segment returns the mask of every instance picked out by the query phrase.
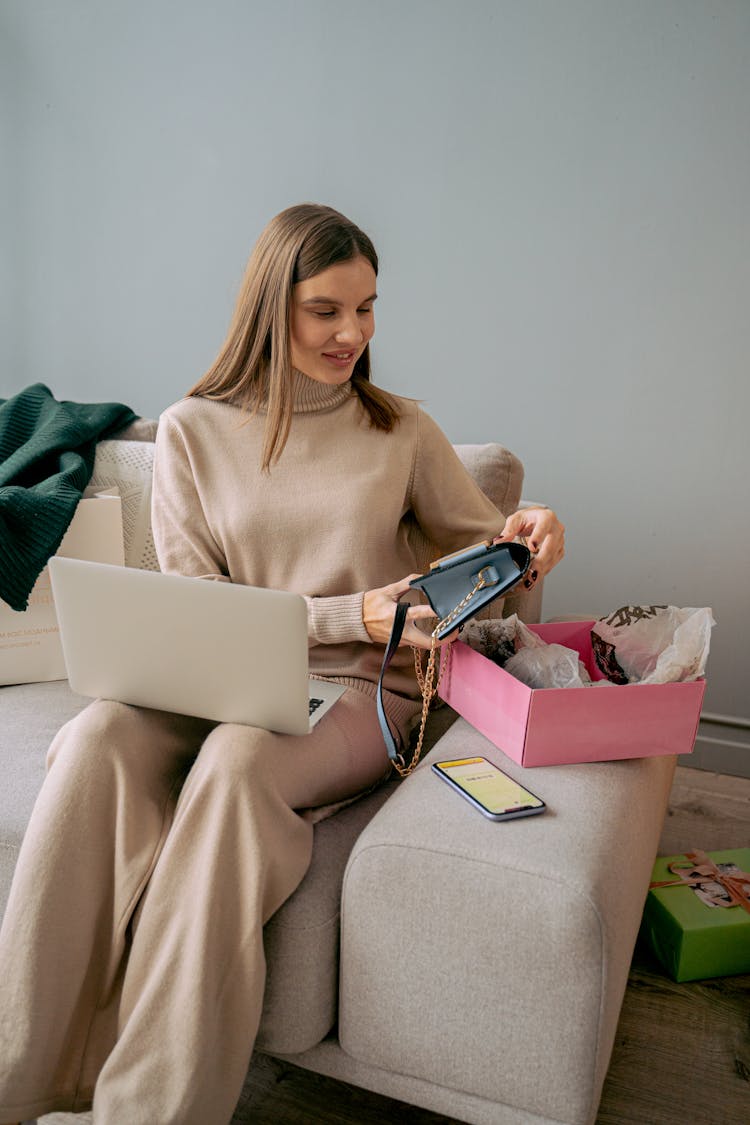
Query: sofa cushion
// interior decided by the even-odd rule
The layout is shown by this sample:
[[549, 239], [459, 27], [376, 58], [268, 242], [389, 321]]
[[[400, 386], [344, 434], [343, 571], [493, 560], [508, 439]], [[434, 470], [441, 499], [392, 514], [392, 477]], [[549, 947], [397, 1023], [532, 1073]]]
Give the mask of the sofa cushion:
[[4, 912], [11, 880], [22, 838], [44, 776], [46, 752], [54, 736], [63, 724], [75, 716], [90, 700], [71, 692], [66, 680], [0, 687], [0, 769], [2, 776], [0, 787], [0, 912]]
[[520, 504], [524, 473], [521, 461], [509, 450], [497, 443], [459, 444], [454, 447], [460, 460], [482, 490], [504, 515], [508, 515], [517, 510]]

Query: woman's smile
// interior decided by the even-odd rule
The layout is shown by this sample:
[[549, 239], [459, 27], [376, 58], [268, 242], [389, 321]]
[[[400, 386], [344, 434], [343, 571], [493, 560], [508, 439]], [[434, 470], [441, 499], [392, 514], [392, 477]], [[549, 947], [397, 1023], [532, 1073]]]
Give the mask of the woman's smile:
[[355, 358], [358, 358], [357, 352], [353, 350], [344, 352], [324, 352], [323, 355], [325, 359], [332, 363], [335, 367], [345, 368], [354, 363]]

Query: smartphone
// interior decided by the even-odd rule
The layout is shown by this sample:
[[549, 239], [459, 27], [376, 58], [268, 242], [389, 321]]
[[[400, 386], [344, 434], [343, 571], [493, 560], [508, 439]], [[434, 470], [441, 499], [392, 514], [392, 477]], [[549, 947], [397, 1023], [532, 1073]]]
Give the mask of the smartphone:
[[545, 811], [546, 805], [543, 800], [526, 789], [483, 756], [433, 763], [432, 770], [488, 818], [497, 821], [535, 815]]

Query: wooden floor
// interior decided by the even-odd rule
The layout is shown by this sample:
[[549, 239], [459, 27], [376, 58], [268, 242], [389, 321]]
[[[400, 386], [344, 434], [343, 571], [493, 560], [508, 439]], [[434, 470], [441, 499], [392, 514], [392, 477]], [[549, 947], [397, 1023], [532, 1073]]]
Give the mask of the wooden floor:
[[[614, 1048], [596, 1125], [750, 1125], [750, 975], [676, 985], [668, 979], [646, 950], [637, 946], [621, 1014]], [[415, 1125], [455, 1125], [455, 1120], [406, 1105], [269, 1059], [258, 1058], [233, 1125]], [[700, 770], [678, 767], [658, 853], [675, 854], [694, 847], [712, 850], [746, 846], [750, 843], [750, 779], [719, 775]], [[46, 1125], [83, 1125], [91, 1117], [54, 1114], [40, 1120]]]

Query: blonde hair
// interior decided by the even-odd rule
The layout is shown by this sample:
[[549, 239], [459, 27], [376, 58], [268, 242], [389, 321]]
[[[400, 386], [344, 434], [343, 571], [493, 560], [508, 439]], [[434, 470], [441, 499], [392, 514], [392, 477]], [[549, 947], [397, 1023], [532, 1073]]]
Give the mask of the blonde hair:
[[[288, 208], [273, 218], [261, 234], [250, 256], [226, 339], [213, 365], [187, 394], [232, 402], [254, 415], [262, 403], [267, 409], [262, 458], [263, 471], [279, 459], [288, 438], [293, 410], [290, 322], [293, 285], [311, 278], [338, 263], [362, 256], [378, 271], [378, 257], [370, 238], [342, 214], [326, 206], [307, 203]], [[388, 394], [371, 385], [369, 343], [355, 365], [351, 381], [372, 426], [390, 432], [401, 415], [397, 404]]]

